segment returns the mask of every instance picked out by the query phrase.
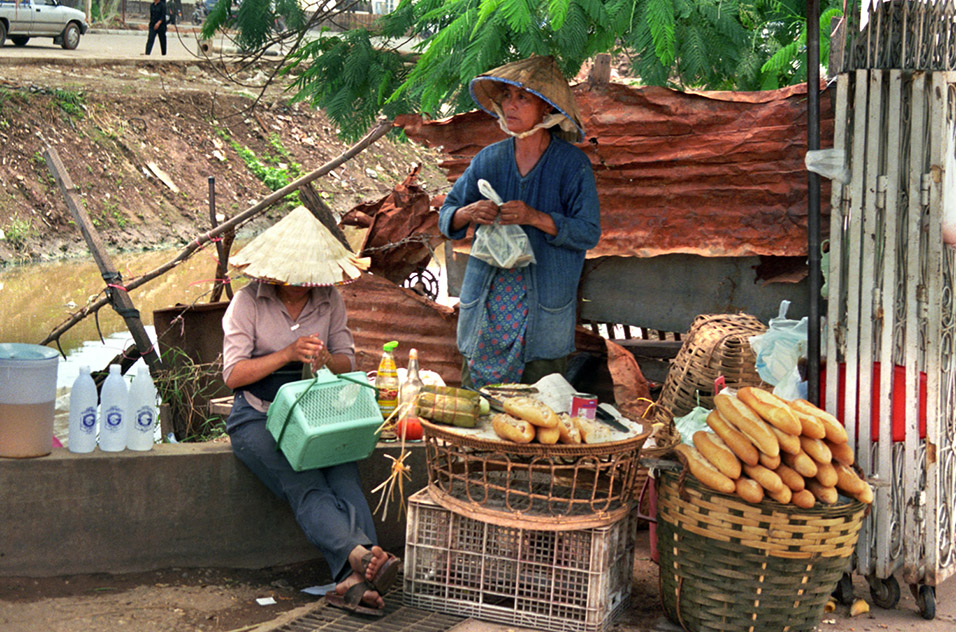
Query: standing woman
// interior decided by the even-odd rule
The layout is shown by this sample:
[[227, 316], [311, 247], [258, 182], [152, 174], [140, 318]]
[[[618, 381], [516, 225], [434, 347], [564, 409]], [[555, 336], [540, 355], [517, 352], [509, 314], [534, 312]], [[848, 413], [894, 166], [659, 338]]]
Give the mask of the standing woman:
[[354, 369], [354, 345], [343, 300], [335, 286], [356, 279], [369, 262], [347, 251], [305, 207], [298, 207], [231, 258], [230, 263], [254, 281], [236, 293], [223, 318], [223, 379], [235, 393], [233, 408], [225, 423], [234, 453], [275, 495], [289, 503], [307, 539], [321, 551], [338, 586], [325, 597], [332, 605], [380, 617], [384, 604], [382, 597], [394, 581], [401, 562], [379, 547], [371, 513], [363, 491], [356, 462], [298, 472], [293, 469], [266, 427], [267, 412], [281, 385], [301, 379], [306, 365], [314, 371], [324, 367], [338, 374]]
[[165, 0], [154, 0], [150, 7], [150, 16], [148, 28], [148, 36], [145, 53], [150, 56], [154, 40], [158, 36], [162, 55], [166, 56], [167, 48], [166, 32], [167, 28], [167, 9]]
[[[587, 250], [595, 246], [600, 238], [600, 212], [592, 166], [584, 152], [570, 143], [584, 141], [584, 132], [572, 91], [552, 57], [535, 56], [499, 67], [475, 78], [470, 85], [471, 96], [481, 108], [496, 118], [502, 130], [513, 137], [491, 145], [479, 152], [449, 193], [440, 212], [439, 227], [448, 239], [463, 239], [470, 224], [480, 230], [498, 219], [501, 224], [520, 225], [527, 235], [535, 256], [535, 263], [515, 269], [500, 269], [473, 257], [469, 258], [462, 286], [457, 334], [458, 347], [463, 356], [462, 384], [479, 387], [490, 383], [513, 382], [533, 383], [545, 375], [566, 370], [568, 356], [574, 349], [577, 288]], [[480, 194], [477, 180], [486, 179], [504, 202], [500, 207]]]

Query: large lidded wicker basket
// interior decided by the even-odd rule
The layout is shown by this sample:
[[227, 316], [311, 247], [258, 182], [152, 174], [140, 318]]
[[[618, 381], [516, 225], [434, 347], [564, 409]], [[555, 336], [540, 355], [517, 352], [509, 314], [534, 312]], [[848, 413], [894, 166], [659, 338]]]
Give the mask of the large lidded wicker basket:
[[649, 433], [643, 433], [623, 440], [602, 443], [567, 445], [520, 444], [468, 436], [423, 419], [429, 493], [435, 502], [456, 513], [501, 526], [522, 526], [548, 530], [565, 530], [603, 527], [628, 514], [636, 498], [634, 483], [641, 448]]
[[672, 363], [657, 403], [656, 422], [670, 423], [673, 418], [683, 416], [698, 405], [713, 409], [714, 384], [717, 377], [723, 377], [727, 387], [759, 386], [764, 385], [755, 368], [755, 356], [748, 338], [764, 333], [767, 327], [756, 318], [746, 314], [699, 315], [693, 323], [677, 355]]
[[767, 500], [752, 505], [737, 497], [713, 492], [689, 476], [681, 480], [675, 472], [663, 471], [659, 479], [658, 520], [661, 596], [666, 616], [689, 632], [791, 632], [812, 631], [820, 622], [825, 604], [849, 562], [855, 548], [866, 506], [855, 500], [804, 509]]

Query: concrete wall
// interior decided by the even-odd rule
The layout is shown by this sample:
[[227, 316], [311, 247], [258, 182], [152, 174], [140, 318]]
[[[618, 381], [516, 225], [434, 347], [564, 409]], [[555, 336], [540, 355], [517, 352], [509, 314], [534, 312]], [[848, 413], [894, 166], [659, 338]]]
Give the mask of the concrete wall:
[[[288, 507], [277, 499], [233, 456], [228, 442], [200, 444], [163, 444], [148, 452], [73, 454], [64, 449], [55, 449], [50, 456], [32, 459], [0, 459], [0, 576], [51, 576], [97, 572], [122, 573], [173, 567], [211, 567], [262, 568], [319, 558], [319, 552], [305, 540]], [[384, 443], [361, 466], [363, 482], [372, 509], [378, 501], [369, 491], [387, 478], [391, 462], [384, 454], [399, 455], [397, 445]], [[386, 524], [375, 516], [379, 539], [385, 548], [401, 555], [404, 549], [405, 521], [392, 503]], [[414, 445], [408, 462], [412, 467], [413, 480], [405, 483], [406, 497], [427, 484], [423, 445]]]

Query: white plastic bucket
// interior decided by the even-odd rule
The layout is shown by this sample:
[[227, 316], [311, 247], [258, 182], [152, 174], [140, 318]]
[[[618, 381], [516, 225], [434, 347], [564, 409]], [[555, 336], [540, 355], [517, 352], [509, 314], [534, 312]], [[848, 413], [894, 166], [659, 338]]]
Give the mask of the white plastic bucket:
[[0, 343], [0, 457], [26, 458], [47, 455], [52, 451], [53, 429], [55, 407], [58, 358], [57, 350], [38, 345], [19, 343]]

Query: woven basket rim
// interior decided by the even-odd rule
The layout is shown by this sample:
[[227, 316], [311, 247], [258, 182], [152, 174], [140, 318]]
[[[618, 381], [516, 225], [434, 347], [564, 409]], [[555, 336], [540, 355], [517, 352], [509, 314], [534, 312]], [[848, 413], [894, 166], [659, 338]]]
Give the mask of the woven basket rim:
[[424, 432], [455, 446], [475, 448], [509, 455], [553, 457], [607, 456], [633, 450], [640, 450], [646, 440], [650, 435], [649, 431], [624, 440], [590, 444], [542, 444], [538, 443], [518, 444], [502, 440], [498, 441], [471, 437], [447, 430], [423, 417], [421, 421]]
[[[675, 471], [659, 470], [660, 488], [658, 496], [658, 520], [665, 519], [672, 512], [687, 520], [669, 523], [693, 531], [708, 531], [711, 527], [715, 533], [706, 535], [713, 539], [727, 539], [726, 534], [721, 538], [717, 534], [744, 516], [759, 514], [761, 523], [767, 522], [766, 532], [776, 539], [782, 538], [784, 530], [779, 525], [782, 516], [786, 517], [787, 525], [803, 524], [820, 526], [827, 521], [841, 521], [846, 524], [855, 524], [857, 537], [867, 506], [854, 498], [832, 505], [818, 503], [808, 510], [791, 504], [782, 504], [768, 498], [757, 504], [749, 503], [735, 495], [718, 492], [705, 486], [690, 475], [683, 477]], [[758, 538], [756, 531], [745, 534], [741, 530], [739, 538], [735, 536], [733, 540], [748, 548], [765, 550], [766, 554], [779, 557], [806, 558], [824, 554], [816, 544], [806, 543], [814, 550], [802, 549], [782, 551], [774, 550], [770, 542]], [[667, 484], [689, 488], [693, 497], [686, 500], [686, 504], [708, 509], [697, 514], [697, 518], [706, 521], [707, 530], [698, 525], [691, 525], [692, 519], [682, 514], [679, 507], [673, 507], [664, 488]], [[831, 555], [836, 551], [841, 542], [833, 541]], [[794, 526], [794, 531], [806, 530], [802, 527]], [[848, 557], [852, 551], [839, 557]]]

